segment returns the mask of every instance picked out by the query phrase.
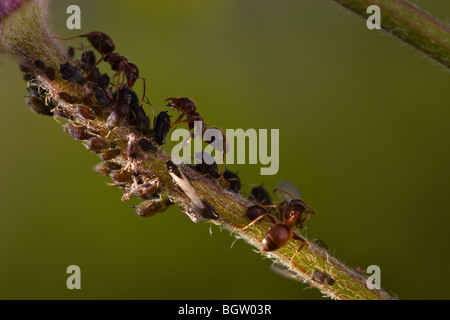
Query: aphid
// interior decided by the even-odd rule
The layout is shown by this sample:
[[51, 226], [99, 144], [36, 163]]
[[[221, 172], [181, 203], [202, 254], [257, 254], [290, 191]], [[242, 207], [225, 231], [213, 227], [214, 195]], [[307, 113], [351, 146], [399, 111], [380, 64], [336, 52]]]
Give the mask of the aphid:
[[69, 46], [67, 50], [67, 55], [69, 59], [73, 59], [75, 54], [75, 50], [74, 47], [70, 46]]
[[104, 164], [102, 165], [110, 171], [116, 171], [121, 169], [123, 167], [120, 164], [112, 161], [107, 161], [103, 163]]
[[141, 184], [134, 188], [132, 192], [132, 194], [139, 198], [144, 199], [154, 199], [157, 195], [158, 197], [159, 188], [158, 184], [152, 183], [143, 183], [145, 184]]
[[154, 138], [156, 142], [160, 145], [164, 144], [164, 142], [165, 138], [170, 130], [170, 116], [169, 116], [167, 111], [161, 111], [154, 120]]
[[114, 145], [109, 139], [94, 136], [89, 139], [86, 143], [87, 148], [92, 151], [99, 153], [111, 148], [115, 146]]
[[75, 82], [83, 86], [86, 82], [86, 80], [83, 76], [80, 70], [79, 70], [73, 66], [68, 62], [60, 65], [60, 72], [63, 79], [71, 82]]
[[113, 171], [110, 173], [110, 177], [112, 178], [115, 183], [120, 184], [127, 183], [131, 183], [132, 181], [132, 174], [130, 171], [120, 170], [116, 170], [118, 171]]
[[93, 113], [90, 108], [83, 106], [77, 106], [77, 113], [83, 118], [87, 120], [93, 120], [95, 119], [95, 115]]
[[141, 105], [140, 106], [139, 101], [135, 92], [132, 92], [131, 107], [131, 114], [135, 117], [130, 117], [129, 119], [132, 125], [136, 125], [137, 129], [141, 132], [145, 134], [147, 134], [150, 129], [150, 121]]
[[139, 145], [143, 151], [151, 152], [155, 152], [157, 151], [157, 147], [154, 146], [151, 141], [145, 138], [141, 138], [138, 142]]
[[83, 64], [83, 70], [86, 72], [92, 71], [96, 64], [96, 58], [94, 52], [91, 50], [84, 50], [81, 57], [81, 61]]
[[33, 63], [36, 68], [40, 70], [40, 71], [45, 73], [46, 66], [44, 62], [41, 60], [35, 60], [34, 63]]
[[219, 178], [220, 174], [218, 170], [218, 167], [213, 157], [209, 154], [202, 151], [203, 152], [197, 152], [194, 157], [195, 169], [201, 173], [205, 174], [213, 178]]
[[172, 161], [168, 161], [166, 164], [169, 173], [173, 179], [176, 185], [178, 185], [184, 192], [188, 196], [191, 201], [191, 210], [194, 216], [190, 216], [193, 221], [197, 221], [200, 217], [200, 220], [208, 219], [217, 220], [219, 217], [210, 203], [205, 199], [200, 199], [196, 193], [189, 180], [183, 173]]
[[95, 91], [95, 97], [97, 101], [98, 104], [103, 108], [107, 107], [109, 105], [110, 101], [106, 93], [103, 89], [97, 88]]
[[44, 115], [52, 116], [52, 113], [49, 108], [45, 103], [45, 102], [42, 98], [35, 96], [29, 96], [31, 97], [27, 97], [25, 101], [30, 110], [37, 114]]
[[223, 178], [227, 181], [229, 189], [237, 193], [239, 193], [241, 189], [241, 183], [239, 177], [236, 173], [232, 172], [227, 169], [226, 169], [224, 173], [223, 174]]
[[108, 167], [104, 165], [106, 163], [99, 163], [92, 169], [95, 171], [99, 174], [105, 176], [109, 175], [111, 171]]
[[111, 130], [116, 127], [120, 125], [128, 116], [130, 111], [131, 95], [131, 90], [126, 86], [122, 86], [118, 93], [118, 98], [113, 110], [107, 119], [108, 128]]
[[89, 73], [86, 77], [87, 80], [92, 83], [96, 85], [99, 83], [102, 76], [101, 72], [100, 71], [97, 67], [93, 67]]
[[329, 247], [328, 246], [323, 240], [319, 239], [315, 239], [310, 242], [314, 243], [317, 246], [325, 250], [326, 251], [328, 251]]
[[87, 140], [93, 137], [93, 135], [89, 133], [88, 129], [85, 127], [68, 126], [67, 125], [66, 130], [70, 135], [73, 138], [77, 140]]
[[272, 205], [272, 201], [270, 196], [268, 192], [262, 187], [264, 186], [260, 186], [256, 187], [253, 187], [251, 191], [251, 196], [250, 194], [249, 200], [253, 200], [262, 205]]
[[163, 199], [153, 199], [145, 201], [134, 207], [135, 212], [140, 216], [143, 217], [151, 217], [155, 215], [156, 213], [160, 212], [164, 212], [167, 208], [173, 204], [173, 202], [170, 198], [167, 198]]
[[[38, 69], [41, 73], [45, 74], [50, 81], [53, 81], [55, 78], [55, 70], [51, 67], [47, 67], [43, 61], [41, 60], [35, 60], [33, 64], [34, 64], [34, 67]], [[26, 68], [26, 70], [29, 70], [29, 68]]]
[[104, 151], [100, 154], [100, 158], [105, 161], [110, 160], [114, 158], [120, 154], [120, 150], [116, 149], [113, 149]]
[[58, 94], [59, 98], [63, 100], [68, 103], [73, 104], [74, 104], [80, 101], [79, 100], [78, 97], [74, 96], [71, 95], [65, 92], [59, 92]]
[[312, 273], [311, 278], [312, 280], [319, 283], [324, 285], [328, 285], [332, 286], [335, 282], [335, 281], [330, 275], [319, 270], [316, 270]]

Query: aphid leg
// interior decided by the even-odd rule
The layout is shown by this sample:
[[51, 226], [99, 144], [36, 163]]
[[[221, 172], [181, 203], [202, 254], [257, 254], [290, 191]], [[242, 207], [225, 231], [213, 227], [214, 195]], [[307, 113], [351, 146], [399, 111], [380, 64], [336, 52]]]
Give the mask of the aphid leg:
[[292, 235], [293, 239], [297, 240], [302, 242], [301, 246], [299, 247], [291, 258], [290, 261], [290, 266], [291, 270], [294, 270], [293, 265], [293, 261], [294, 259], [304, 246], [307, 245], [307, 241], [303, 238], [302, 237], [295, 234]]

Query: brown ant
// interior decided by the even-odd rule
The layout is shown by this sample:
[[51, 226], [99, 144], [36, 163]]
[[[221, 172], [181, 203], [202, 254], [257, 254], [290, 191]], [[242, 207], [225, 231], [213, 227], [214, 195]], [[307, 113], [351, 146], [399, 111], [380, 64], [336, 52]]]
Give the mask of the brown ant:
[[281, 222], [276, 223], [275, 219], [269, 215], [270, 211], [264, 209], [275, 207], [271, 205], [258, 205], [249, 207], [247, 211], [247, 215], [250, 219], [250, 213], [253, 214], [254, 219], [250, 224], [242, 228], [236, 228], [239, 230], [243, 230], [261, 220], [265, 217], [269, 217], [270, 219], [275, 225], [268, 230], [262, 241], [262, 246], [261, 251], [268, 252], [280, 249], [282, 247], [292, 238], [303, 243], [291, 258], [291, 265], [293, 260], [303, 247], [307, 243], [305, 239], [293, 232], [293, 227], [301, 226], [309, 219], [309, 215], [303, 217], [304, 214], [309, 212], [313, 214], [317, 214], [313, 209], [306, 205], [304, 201], [299, 199], [295, 199], [290, 193], [282, 189], [276, 189], [273, 191], [280, 191], [289, 195], [292, 199], [288, 202], [284, 202], [279, 206], [274, 206], [279, 208], [279, 218]]

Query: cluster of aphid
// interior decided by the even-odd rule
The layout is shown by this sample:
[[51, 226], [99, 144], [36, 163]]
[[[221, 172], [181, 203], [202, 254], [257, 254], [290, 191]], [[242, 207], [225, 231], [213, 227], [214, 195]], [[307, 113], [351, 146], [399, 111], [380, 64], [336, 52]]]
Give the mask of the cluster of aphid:
[[[158, 181], [151, 171], [139, 168], [134, 161], [138, 161], [138, 148], [146, 154], [157, 152], [157, 145], [163, 145], [166, 137], [173, 125], [186, 123], [190, 130], [195, 129], [194, 122], [199, 120], [202, 124], [200, 128], [202, 137], [207, 128], [194, 102], [188, 97], [166, 99], [167, 107], [178, 110], [179, 116], [172, 123], [168, 111], [162, 111], [155, 117], [151, 128], [149, 118], [143, 108], [145, 97], [145, 79], [140, 77], [138, 67], [123, 56], [115, 52], [114, 40], [102, 32], [95, 31], [79, 36], [87, 39], [101, 57], [97, 61], [94, 51], [83, 49], [80, 60], [74, 58], [75, 51], [71, 46], [67, 53], [68, 60], [59, 66], [59, 71], [47, 66], [38, 59], [31, 65], [21, 67], [28, 85], [29, 96], [25, 99], [31, 110], [37, 113], [70, 120], [64, 128], [74, 139], [83, 141], [89, 150], [99, 154], [103, 162], [95, 168], [97, 172], [111, 177], [115, 184], [127, 189], [122, 200], [128, 200], [132, 195], [146, 200], [134, 208], [140, 216], [147, 217], [163, 211], [174, 202], [169, 198], [162, 199]], [[282, 247], [292, 238], [303, 243], [295, 254], [308, 242], [292, 231], [296, 227], [301, 227], [309, 218], [308, 213], [317, 214], [301, 200], [280, 189], [278, 190], [290, 195], [291, 199], [274, 206], [269, 193], [260, 185], [252, 189], [249, 199], [254, 203], [247, 210], [246, 215], [250, 221], [248, 225], [238, 229], [243, 230], [266, 218], [273, 224], [262, 240], [262, 251], [273, 251]], [[176, 185], [181, 188], [191, 201], [191, 207], [186, 209], [192, 220], [218, 220], [219, 216], [210, 203], [197, 195], [190, 181], [181, 168], [169, 160], [165, 166]], [[202, 152], [195, 155], [197, 164], [192, 166], [194, 170], [209, 178], [223, 181], [230, 192], [241, 193], [241, 183], [237, 174], [228, 170], [220, 172], [216, 163], [208, 164], [203, 159], [212, 156]], [[59, 77], [79, 95], [74, 95], [64, 92], [50, 93], [48, 87], [42, 85], [42, 77], [51, 82]], [[109, 137], [110, 133], [124, 125], [130, 130], [126, 152], [121, 150], [114, 140]], [[90, 121], [103, 118], [109, 131], [108, 135], [101, 135], [95, 127], [89, 125]], [[144, 84], [144, 94], [140, 100], [132, 89], [137, 79], [142, 79]], [[97, 67], [102, 61], [106, 62], [115, 73], [111, 78]], [[120, 155], [128, 161], [117, 161], [113, 160]], [[192, 132], [191, 139], [196, 136], [196, 132]], [[215, 140], [203, 140], [207, 143], [211, 143]], [[67, 104], [62, 107], [61, 100]], [[75, 119], [83, 119], [83, 123]]]

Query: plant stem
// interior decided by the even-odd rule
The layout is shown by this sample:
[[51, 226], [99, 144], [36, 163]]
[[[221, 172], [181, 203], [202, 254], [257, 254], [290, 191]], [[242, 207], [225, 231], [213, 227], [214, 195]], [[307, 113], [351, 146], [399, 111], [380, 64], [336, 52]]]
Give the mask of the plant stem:
[[333, 0], [366, 19], [372, 14], [366, 12], [369, 5], [375, 5], [379, 6], [381, 13], [381, 28], [424, 53], [433, 60], [449, 68], [450, 68], [450, 28], [442, 22], [436, 19], [416, 6], [404, 0]]
[[[121, 166], [123, 172], [139, 174], [141, 178], [158, 186], [160, 197], [170, 197], [179, 206], [181, 210], [191, 216], [191, 200], [180, 187], [175, 184], [166, 167], [166, 162], [171, 158], [159, 148], [154, 152], [146, 152], [139, 148], [131, 155], [128, 149], [133, 138], [140, 139], [144, 135], [135, 128], [125, 123], [111, 131], [107, 128], [107, 120], [110, 110], [105, 110], [94, 119], [86, 120], [77, 111], [77, 107], [84, 103], [71, 104], [62, 100], [58, 94], [64, 92], [76, 97], [83, 102], [86, 94], [82, 86], [63, 80], [58, 73], [53, 82], [44, 75], [37, 72], [33, 81], [45, 92], [45, 99], [56, 105], [67, 117], [65, 126], [85, 127], [99, 137], [107, 137], [116, 144], [115, 148], [120, 150], [120, 155], [109, 161]], [[300, 244], [298, 241], [291, 239], [287, 244], [278, 250], [263, 254], [289, 269], [291, 266], [297, 277], [317, 288], [324, 294], [335, 299], [393, 299], [385, 292], [378, 289], [368, 290], [366, 276], [346, 266], [323, 249], [306, 240], [306, 244], [296, 257], [291, 261]], [[0, 37], [0, 46], [8, 53], [15, 57], [23, 64], [30, 67], [33, 59], [39, 59], [48, 65], [56, 66], [67, 61], [65, 51], [57, 51], [61, 46], [51, 35], [40, 18], [42, 9], [37, 1], [29, 1], [20, 9], [3, 20], [2, 33]], [[212, 204], [219, 217], [214, 223], [230, 231], [235, 237], [244, 239], [260, 251], [261, 240], [273, 224], [264, 220], [244, 230], [238, 230], [234, 228], [246, 226], [250, 221], [246, 216], [247, 208], [253, 204], [239, 193], [232, 192], [222, 179], [213, 179], [200, 173], [190, 166], [182, 165], [179, 169], [189, 178], [197, 195]], [[318, 283], [311, 278], [314, 270], [320, 270], [335, 280], [333, 285]], [[136, 179], [130, 179], [119, 185], [128, 194], [137, 184]], [[26, 25], [22, 24], [24, 20], [31, 22]]]

